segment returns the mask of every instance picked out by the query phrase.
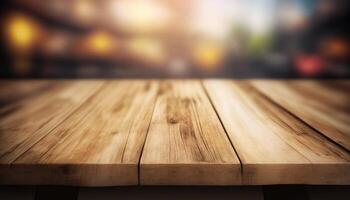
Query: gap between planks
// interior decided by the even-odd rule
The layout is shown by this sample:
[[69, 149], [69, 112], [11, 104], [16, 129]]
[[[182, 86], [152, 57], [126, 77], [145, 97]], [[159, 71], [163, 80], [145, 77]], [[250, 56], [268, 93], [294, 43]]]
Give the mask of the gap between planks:
[[157, 97], [156, 105], [154, 113], [152, 117], [150, 128], [147, 135], [140, 164], [140, 184], [145, 185], [162, 185], [166, 184], [171, 185], [225, 185], [240, 184], [240, 163], [232, 146], [201, 84], [198, 80], [174, 81], [165, 80], [160, 83], [160, 92]]
[[213, 103], [212, 98], [209, 96], [207, 88], [204, 85], [203, 80], [200, 80], [201, 85], [210, 102], [210, 103], [216, 114], [220, 122], [220, 123], [224, 130], [226, 134], [226, 136], [229, 140], [231, 144], [232, 148], [233, 148], [240, 163], [241, 167], [241, 174], [242, 176], [244, 172], [242, 171], [244, 170], [243, 166], [242, 161], [235, 147], [234, 146], [232, 141], [228, 134], [228, 133], [217, 110]]

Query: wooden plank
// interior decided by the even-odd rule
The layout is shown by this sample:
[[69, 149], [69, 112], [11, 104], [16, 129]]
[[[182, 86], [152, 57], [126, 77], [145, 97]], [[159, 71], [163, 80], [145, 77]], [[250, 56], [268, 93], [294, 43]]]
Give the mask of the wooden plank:
[[252, 81], [255, 87], [259, 89], [264, 94], [283, 107], [332, 140], [341, 145], [348, 150], [350, 150], [350, 81], [314, 81], [309, 80], [301, 81], [267, 81], [259, 80], [257, 81]]
[[[57, 126], [67, 117], [72, 113], [97, 90], [103, 85], [103, 82], [89, 81], [81, 81], [77, 82], [67, 81], [62, 81], [58, 82], [52, 81], [45, 81], [47, 86], [40, 93], [36, 92], [37, 96], [35, 94], [33, 97], [20, 100], [13, 104], [9, 103], [2, 107], [2, 114], [0, 117], [0, 164], [4, 164], [11, 163], [15, 160], [37, 142], [47, 135], [51, 130]], [[13, 93], [21, 93], [22, 89], [15, 89], [23, 87], [23, 83], [19, 82], [17, 86], [16, 81], [12, 81], [14, 86], [11, 86]], [[0, 93], [0, 99], [4, 99], [8, 98], [8, 92], [1, 91], [4, 93]], [[35, 86], [43, 82], [29, 81], [26, 84]], [[7, 84], [3, 86], [7, 88]]]
[[14, 81], [8, 80], [0, 80], [0, 116], [4, 107], [7, 107], [12, 104], [17, 103], [20, 101], [27, 100], [32, 97], [38, 96], [57, 86], [58, 81], [36, 80], [18, 80]]
[[243, 171], [243, 184], [350, 184], [350, 156], [348, 152], [316, 132], [311, 128], [269, 100], [246, 81], [232, 81], [206, 80], [204, 84], [214, 105], [242, 163]]
[[126, 81], [109, 81], [105, 85], [77, 110], [69, 116], [59, 126], [54, 128], [52, 131], [24, 153], [10, 165], [5, 165], [0, 172], [7, 182], [22, 184], [43, 184], [66, 185], [93, 186], [128, 185], [134, 185], [138, 184], [138, 163], [146, 134], [152, 114], [158, 87], [157, 82], [135, 81]]
[[140, 185], [227, 185], [240, 183], [240, 164], [238, 159], [222, 126], [199, 81], [162, 81], [155, 109], [146, 141], [140, 164]]

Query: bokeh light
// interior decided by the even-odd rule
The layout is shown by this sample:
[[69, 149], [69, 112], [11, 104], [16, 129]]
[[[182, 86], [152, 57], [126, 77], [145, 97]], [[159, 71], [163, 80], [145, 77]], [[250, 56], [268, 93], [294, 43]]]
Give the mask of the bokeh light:
[[137, 0], [121, 1], [117, 1], [111, 0], [109, 7], [111, 13], [114, 18], [114, 21], [119, 25], [121, 29], [124, 29], [128, 31], [145, 31], [158, 30], [162, 28], [168, 24], [170, 19], [170, 11], [164, 7], [154, 1], [150, 0]]
[[350, 77], [349, 55], [350, 51], [348, 23], [348, 14], [350, 10], [350, 3], [345, 0], [185, 0], [51, 0], [44, 1], [35, 0], [16, 0], [3, 2], [3, 11], [0, 55], [1, 61], [0, 75], [4, 77], [45, 77], [48, 72], [55, 77], [83, 77], [87, 76], [134, 77], [162, 77], [166, 76], [173, 77], [248, 77]]
[[13, 15], [8, 17], [8, 21], [6, 23], [6, 34], [8, 41], [7, 41], [10, 45], [13, 48], [17, 51], [26, 51], [31, 49], [39, 38], [39, 34], [38, 25], [30, 18], [24, 15], [20, 14], [15, 14]]
[[330, 38], [325, 40], [322, 45], [322, 51], [327, 57], [334, 58], [347, 58], [350, 54], [350, 52], [349, 41], [343, 38], [335, 37], [337, 38]]
[[109, 34], [107, 32], [101, 31], [97, 31], [90, 34], [86, 37], [86, 42], [87, 46], [91, 52], [95, 53], [99, 55], [104, 55], [110, 53], [111, 49], [112, 50], [114, 43], [113, 37]]
[[200, 43], [195, 45], [193, 49], [193, 53], [194, 61], [198, 67], [199, 67], [205, 70], [213, 70], [217, 68], [222, 64], [224, 53], [222, 47], [221, 47], [214, 43], [210, 42], [205, 42], [207, 43]]
[[135, 58], [148, 62], [156, 64], [161, 64], [165, 62], [166, 56], [165, 50], [163, 45], [158, 41], [156, 39], [144, 38], [133, 38], [129, 40], [128, 40], [126, 44], [127, 45], [127, 49], [130, 55]]
[[316, 55], [301, 55], [296, 58], [296, 65], [297, 69], [300, 74], [308, 77], [311, 76], [315, 76], [321, 73], [323, 68], [324, 68], [324, 64], [321, 58], [322, 57], [320, 57]]

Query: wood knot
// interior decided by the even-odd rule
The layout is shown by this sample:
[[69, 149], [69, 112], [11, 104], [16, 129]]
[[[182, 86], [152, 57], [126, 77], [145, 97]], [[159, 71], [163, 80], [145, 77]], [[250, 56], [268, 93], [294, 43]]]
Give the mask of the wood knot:
[[174, 118], [169, 118], [168, 121], [169, 124], [177, 124], [178, 122], [178, 120]]

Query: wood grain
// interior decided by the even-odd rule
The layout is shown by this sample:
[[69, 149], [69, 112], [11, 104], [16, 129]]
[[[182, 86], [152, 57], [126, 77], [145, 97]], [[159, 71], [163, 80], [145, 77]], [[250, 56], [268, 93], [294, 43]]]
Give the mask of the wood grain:
[[[33, 91], [31, 97], [20, 100], [15, 103], [11, 103], [7, 104], [1, 108], [2, 112], [0, 123], [0, 163], [13, 163], [16, 159], [44, 137], [77, 109], [98, 89], [102, 86], [103, 82], [85, 81], [76, 82], [68, 81], [61, 81], [59, 85], [52, 86], [56, 83], [51, 81], [46, 81], [46, 89], [39, 94], [36, 91], [37, 81], [31, 82], [29, 80], [28, 85], [33, 85]], [[23, 97], [21, 90], [10, 86], [13, 92]], [[9, 97], [5, 91], [4, 93], [0, 93], [0, 99], [5, 99]], [[23, 87], [22, 83], [18, 83], [18, 88]]]
[[0, 164], [0, 184], [43, 185], [111, 186], [124, 185], [214, 185], [323, 184], [350, 184], [349, 123], [349, 81], [271, 81], [255, 80], [251, 81], [209, 80], [126, 80], [111, 81], [96, 80], [12, 81], [0, 81]]
[[[149, 123], [152, 115], [158, 85], [154, 82], [136, 81], [109, 81], [99, 90], [60, 124], [23, 153], [10, 165], [2, 165], [1, 172], [2, 180], [7, 183], [38, 184], [73, 185], [88, 186], [133, 185], [138, 184], [138, 163]], [[42, 117], [53, 111], [47, 110], [41, 110]], [[76, 95], [82, 93], [76, 91]], [[55, 115], [60, 113], [56, 110]]]
[[350, 150], [350, 81], [312, 81], [308, 80], [302, 81], [264, 81], [261, 80], [252, 82], [260, 91], [284, 108], [295, 115], [320, 132], [337, 143], [341, 145], [348, 150]]
[[15, 81], [5, 80], [0, 80], [0, 115], [5, 114], [2, 110], [7, 107], [8, 107], [13, 104], [17, 103], [21, 101], [27, 101], [31, 98], [37, 96], [38, 96], [57, 86], [57, 81], [39, 80], [19, 80]]
[[199, 81], [162, 81], [161, 86], [141, 160], [140, 167], [140, 184], [145, 185], [220, 185], [240, 184], [240, 164], [238, 159], [222, 126]]
[[350, 156], [348, 152], [322, 135], [318, 133], [298, 119], [280, 107], [269, 100], [246, 81], [223, 81], [209, 80], [204, 82], [206, 88], [212, 101], [235, 148], [242, 163], [243, 171], [243, 184], [350, 184]]

